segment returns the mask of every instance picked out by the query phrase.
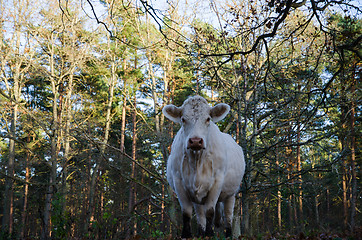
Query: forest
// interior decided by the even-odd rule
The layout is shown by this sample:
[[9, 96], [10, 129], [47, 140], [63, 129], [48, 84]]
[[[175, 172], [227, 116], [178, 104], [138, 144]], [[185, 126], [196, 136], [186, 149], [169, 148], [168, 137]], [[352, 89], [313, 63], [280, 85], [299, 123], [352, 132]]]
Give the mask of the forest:
[[[172, 140], [180, 126], [165, 118], [161, 109], [168, 104], [179, 106], [190, 96], [201, 95], [213, 106], [218, 103], [228, 103], [232, 109], [225, 119], [217, 123], [221, 131], [230, 134], [245, 151], [246, 172], [237, 195], [234, 213], [233, 237], [237, 239], [358, 239], [362, 236], [361, 201], [361, 137], [362, 15], [361, 2], [357, 0], [167, 0], [0, 0], [0, 209], [1, 239], [178, 239], [181, 233], [182, 219], [179, 204], [166, 179], [166, 166]], [[196, 230], [195, 216], [191, 223]]]

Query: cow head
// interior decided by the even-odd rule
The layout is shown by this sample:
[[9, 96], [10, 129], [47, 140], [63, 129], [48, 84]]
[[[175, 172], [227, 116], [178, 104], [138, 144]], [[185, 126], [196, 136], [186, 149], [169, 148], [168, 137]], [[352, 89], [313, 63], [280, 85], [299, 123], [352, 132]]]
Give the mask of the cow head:
[[222, 120], [228, 113], [230, 109], [229, 105], [222, 103], [217, 105], [211, 108], [203, 97], [199, 96], [189, 97], [180, 108], [173, 105], [168, 105], [164, 107], [162, 111], [165, 116], [171, 120], [177, 123], [181, 123], [181, 129], [184, 133], [185, 139], [185, 145], [188, 150], [199, 151], [203, 149], [207, 148], [208, 139], [209, 133], [210, 121], [216, 122]]

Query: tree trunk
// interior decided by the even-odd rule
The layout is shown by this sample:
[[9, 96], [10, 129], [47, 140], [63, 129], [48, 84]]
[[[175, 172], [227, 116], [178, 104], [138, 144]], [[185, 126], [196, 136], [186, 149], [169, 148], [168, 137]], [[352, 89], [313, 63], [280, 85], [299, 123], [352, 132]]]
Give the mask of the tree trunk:
[[[12, 108], [11, 117], [11, 123], [9, 135], [9, 156], [6, 168], [6, 172], [7, 176], [5, 180], [4, 206], [3, 218], [2, 225], [2, 231], [12, 236], [13, 230], [13, 214], [14, 210], [13, 201], [13, 184], [15, 157], [15, 144], [17, 123], [18, 113], [18, 102], [20, 99], [21, 88], [20, 84], [21, 78], [21, 65], [24, 63], [18, 59], [13, 70], [13, 85], [12, 90], [6, 79], [6, 85], [10, 94], [11, 100], [10, 98]], [[17, 26], [13, 37], [15, 38], [15, 54], [20, 55], [20, 31], [18, 26]]]
[[298, 181], [298, 191], [299, 189], [298, 198], [298, 205], [299, 219], [301, 227], [303, 228], [302, 222], [303, 220], [303, 200], [302, 181], [301, 166], [301, 162], [300, 143], [301, 134], [300, 131], [300, 125], [298, 122], [297, 131], [297, 163]]
[[73, 89], [73, 76], [74, 75], [70, 74], [69, 79], [67, 93], [65, 105], [66, 117], [65, 121], [64, 144], [64, 153], [62, 165], [62, 173], [61, 182], [62, 180], [61, 194], [63, 199], [62, 204], [62, 210], [63, 214], [66, 210], [67, 200], [67, 184], [66, 180], [68, 175], [68, 166], [67, 166], [70, 156], [70, 126], [72, 107], [71, 100]]
[[242, 194], [242, 226], [241, 231], [243, 234], [244, 235], [249, 235], [251, 234], [250, 227], [250, 223], [249, 206], [249, 200], [247, 194], [243, 193]]
[[136, 93], [134, 93], [134, 104], [133, 102], [134, 107], [134, 111], [132, 115], [132, 121], [133, 125], [132, 132], [133, 136], [132, 137], [132, 158], [133, 160], [131, 166], [131, 179], [129, 195], [128, 206], [128, 212], [130, 221], [128, 235], [127, 233], [128, 238], [137, 234], [137, 220], [132, 218], [132, 213], [135, 207], [135, 204], [137, 200], [136, 197], [136, 185], [134, 181], [133, 181], [136, 177], [136, 165], [134, 161], [135, 159], [136, 161], [136, 154], [137, 132], [137, 127], [136, 129], [137, 121], [137, 113], [136, 106], [137, 102]]
[[6, 171], [5, 185], [4, 204], [4, 210], [2, 222], [2, 232], [7, 233], [11, 235], [13, 231], [13, 180], [14, 174], [15, 152], [15, 147], [16, 129], [16, 125], [18, 110], [17, 111], [18, 106], [15, 100], [12, 104], [13, 106], [11, 120], [9, 146], [9, 156]]
[[292, 207], [293, 205], [294, 218], [295, 226], [298, 227], [299, 227], [298, 224], [298, 205], [297, 196], [293, 194], [293, 200]]
[[[238, 113], [238, 120], [240, 128], [238, 139], [244, 152], [245, 161], [246, 165], [245, 172], [242, 185], [242, 227], [241, 231], [243, 234], [250, 235], [252, 234], [252, 229], [250, 225], [249, 201], [248, 189], [251, 185], [251, 174], [249, 170], [251, 169], [253, 164], [251, 160], [248, 156], [247, 145], [246, 140], [247, 142], [247, 134], [246, 136], [248, 122], [247, 115], [247, 107], [248, 102], [247, 95], [248, 88], [246, 71], [245, 70], [245, 60], [243, 56], [241, 56], [241, 61], [243, 72], [243, 88], [241, 92], [240, 85], [240, 78], [235, 77], [235, 81], [237, 88], [237, 95], [238, 103], [237, 101]], [[242, 113], [244, 113], [244, 123], [242, 125]], [[244, 106], [244, 112], [242, 110], [242, 103]]]
[[57, 170], [57, 165], [59, 149], [59, 124], [60, 116], [58, 116], [57, 97], [58, 93], [55, 86], [55, 82], [53, 80], [53, 90], [55, 90], [54, 94], [53, 103], [53, 119], [51, 141], [51, 151], [50, 168], [51, 166], [49, 178], [48, 189], [46, 195], [45, 205], [44, 212], [44, 218], [43, 223], [44, 221], [43, 236], [41, 236], [45, 239], [49, 239], [51, 235], [51, 211], [53, 194], [55, 193], [55, 189], [57, 173], [56, 168]]
[[[277, 212], [278, 224], [278, 228], [279, 232], [281, 232], [282, 224], [282, 220], [281, 203], [282, 197], [280, 188], [282, 188], [279, 186], [280, 182], [279, 161], [279, 148], [277, 148], [276, 151], [276, 165], [278, 169], [277, 178], [278, 189], [277, 194]], [[277, 129], [277, 136], [279, 131]]]
[[87, 208], [86, 217], [84, 228], [83, 230], [86, 235], [91, 228], [90, 223], [94, 213], [94, 199], [96, 184], [96, 179], [98, 175], [99, 167], [99, 161], [95, 161], [97, 162], [92, 174], [91, 173], [90, 186], [89, 184], [88, 204]]
[[125, 93], [124, 92], [122, 108], [121, 123], [121, 128], [120, 151], [121, 151], [120, 155], [120, 159], [122, 160], [124, 156], [123, 154], [124, 152], [125, 135], [126, 117], [126, 108], [127, 106], [126, 101], [127, 101]]
[[[83, 215], [82, 213], [83, 226], [80, 230], [81, 235], [86, 235], [88, 231], [89, 221], [88, 214], [89, 216], [90, 195], [91, 195], [92, 175], [92, 152], [93, 144], [90, 142], [88, 142], [87, 165], [87, 176], [89, 176], [86, 180], [85, 188], [84, 190], [85, 200], [86, 200], [82, 207], [82, 209]], [[88, 121], [88, 135], [90, 136], [92, 131], [90, 123]]]
[[121, 121], [121, 128], [120, 145], [120, 151], [121, 151], [120, 155], [120, 159], [121, 161], [124, 157], [124, 154], [123, 156], [125, 145], [124, 147], [125, 141], [125, 136], [126, 118], [126, 109], [127, 105], [126, 100], [127, 102], [126, 95], [124, 92], [122, 108]]
[[344, 228], [347, 228], [348, 220], [348, 201], [347, 194], [348, 188], [347, 184], [348, 182], [347, 169], [346, 171], [347, 166], [347, 162], [345, 158], [346, 157], [343, 157], [342, 172], [342, 184], [343, 202], [343, 222]]
[[[127, 82], [125, 77], [123, 80], [123, 99], [121, 123], [121, 133], [120, 148], [121, 152], [120, 159], [122, 161], [124, 157], [125, 149], [125, 138], [126, 120], [126, 115], [127, 99], [126, 86]], [[123, 70], [125, 74], [127, 71], [127, 62], [125, 58], [123, 61]]]
[[292, 200], [293, 202], [292, 198], [292, 194], [291, 193], [288, 197], [288, 212], [289, 222], [288, 226], [289, 224], [289, 229], [292, 229], [293, 227], [293, 213]]
[[318, 193], [315, 197], [315, 214], [317, 226], [318, 227], [320, 222], [319, 217], [319, 203], [318, 199], [320, 195]]
[[[24, 193], [23, 208], [21, 216], [21, 225], [20, 238], [23, 239], [25, 238], [25, 234], [27, 223], [26, 225], [27, 211], [28, 198], [29, 190], [29, 185], [28, 183], [30, 179], [30, 170], [29, 166], [30, 158], [30, 153], [28, 150], [26, 153], [26, 169], [25, 180]], [[27, 143], [30, 144], [31, 140], [29, 134], [27, 137]]]
[[[43, 223], [44, 225], [42, 233], [42, 239], [50, 239], [51, 233], [51, 214], [52, 200], [55, 189], [56, 181], [56, 171], [57, 165], [56, 158], [54, 155], [52, 158], [50, 176], [49, 175], [49, 180], [45, 202], [44, 214], [43, 219]], [[51, 142], [56, 141], [54, 138]], [[56, 147], [55, 145], [51, 148]]]
[[[290, 191], [289, 193], [288, 200], [288, 216], [289, 228], [291, 229], [293, 226], [293, 195]], [[292, 163], [290, 162], [291, 157], [291, 153], [292, 151], [290, 147], [286, 147], [286, 158], [288, 159], [287, 162], [287, 172], [288, 170], [287, 176], [288, 182], [290, 181], [291, 177], [292, 167]]]
[[[350, 127], [351, 137], [350, 135], [351, 141], [350, 140], [351, 146], [351, 179], [352, 177], [351, 184], [351, 204], [350, 209], [351, 207], [350, 216], [350, 227], [352, 234], [355, 230], [356, 225], [355, 221], [356, 211], [357, 188], [356, 164], [356, 152], [355, 121], [355, 112], [356, 104], [354, 100], [355, 99], [352, 99], [350, 115]], [[354, 98], [355, 96], [355, 86], [356, 78], [355, 77], [352, 87], [352, 92]]]
[[234, 209], [233, 223], [232, 230], [232, 238], [235, 239], [239, 239], [239, 238], [241, 234], [241, 214], [240, 214], [242, 209], [241, 208], [241, 199], [240, 194], [238, 194], [235, 196], [236, 198]]
[[[43, 217], [43, 222], [42, 239], [49, 239], [51, 235], [51, 223], [50, 221], [51, 217], [51, 213], [52, 199], [54, 192], [55, 188], [57, 171], [56, 172], [57, 166], [58, 156], [60, 145], [59, 147], [60, 135], [59, 133], [60, 129], [59, 127], [61, 122], [61, 110], [62, 100], [59, 96], [59, 88], [61, 85], [61, 80], [56, 81], [55, 77], [55, 68], [54, 57], [55, 59], [54, 50], [54, 45], [52, 41], [51, 46], [49, 58], [50, 72], [50, 80], [52, 88], [53, 99], [52, 100], [52, 120], [50, 137], [51, 151], [51, 157], [49, 161], [50, 168], [50, 172], [47, 192], [46, 193], [44, 210]], [[54, 35], [52, 35], [50, 39], [55, 40]], [[58, 102], [59, 100], [59, 108], [60, 110], [58, 114]]]

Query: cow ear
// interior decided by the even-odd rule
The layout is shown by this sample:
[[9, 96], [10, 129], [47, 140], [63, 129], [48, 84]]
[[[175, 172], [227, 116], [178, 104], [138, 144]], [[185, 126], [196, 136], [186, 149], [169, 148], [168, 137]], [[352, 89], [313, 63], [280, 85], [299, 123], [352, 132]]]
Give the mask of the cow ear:
[[166, 105], [162, 110], [163, 113], [167, 118], [176, 123], [180, 123], [181, 121], [182, 109], [173, 105]]
[[221, 103], [211, 108], [210, 113], [211, 119], [212, 117], [213, 122], [217, 122], [221, 120], [228, 114], [230, 110], [230, 106], [226, 104], [222, 103]]

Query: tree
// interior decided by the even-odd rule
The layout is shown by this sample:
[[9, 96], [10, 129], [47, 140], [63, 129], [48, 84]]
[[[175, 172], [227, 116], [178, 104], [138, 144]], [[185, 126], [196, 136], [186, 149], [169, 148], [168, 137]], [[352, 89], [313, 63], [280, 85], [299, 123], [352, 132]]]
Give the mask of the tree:
[[[84, 59], [87, 52], [88, 47], [86, 43], [89, 39], [85, 32], [80, 28], [82, 21], [78, 16], [76, 12], [72, 13], [68, 12], [66, 16], [61, 16], [59, 8], [57, 12], [47, 11], [43, 11], [44, 26], [38, 26], [34, 25], [31, 29], [31, 32], [36, 38], [41, 48], [38, 53], [43, 55], [36, 68], [46, 76], [44, 80], [50, 82], [51, 106], [48, 106], [51, 111], [51, 115], [49, 116], [50, 124], [46, 130], [50, 140], [50, 156], [44, 156], [50, 167], [48, 187], [45, 203], [42, 238], [48, 239], [52, 231], [50, 226], [52, 204], [58, 183], [57, 182], [57, 169], [60, 165], [62, 169], [62, 188], [64, 201], [66, 201], [66, 195], [67, 187], [66, 180], [68, 176], [67, 171], [68, 163], [70, 156], [70, 128], [74, 82], [74, 78]], [[50, 4], [59, 4], [56, 2], [50, 2]], [[58, 156], [63, 154], [63, 160]], [[63, 206], [63, 213], [65, 210]]]
[[1, 10], [2, 18], [8, 20], [10, 25], [2, 25], [2, 29], [4, 33], [1, 37], [1, 82], [5, 87], [5, 92], [1, 91], [2, 96], [5, 98], [5, 102], [10, 105], [10, 117], [5, 119], [6, 123], [7, 135], [9, 142], [8, 158], [6, 170], [4, 205], [4, 215], [2, 219], [2, 231], [11, 235], [13, 233], [14, 195], [14, 183], [13, 181], [16, 156], [16, 145], [18, 128], [19, 108], [22, 101], [21, 92], [22, 94], [22, 88], [28, 79], [27, 73], [32, 66], [34, 59], [34, 52], [31, 35], [24, 30], [24, 28], [34, 9], [23, 1], [17, 2], [11, 1], [7, 3], [8, 11]]
[[[362, 100], [356, 96], [356, 86], [358, 89], [358, 80], [360, 77], [360, 66], [361, 62], [359, 50], [355, 51], [352, 49], [345, 49], [337, 46], [350, 45], [353, 40], [361, 34], [361, 19], [355, 18], [345, 17], [339, 14], [330, 15], [329, 21], [335, 31], [330, 40], [336, 48], [335, 52], [331, 51], [336, 59], [337, 64], [329, 64], [327, 70], [334, 74], [335, 78], [339, 80], [337, 87], [334, 94], [337, 96], [340, 114], [336, 123], [339, 127], [338, 133], [338, 137], [342, 151], [350, 151], [344, 157], [341, 165], [342, 177], [343, 201], [344, 229], [349, 225], [351, 231], [355, 231], [355, 218], [357, 182], [356, 175], [356, 129], [355, 125], [356, 103]], [[350, 210], [347, 209], [350, 205]]]

